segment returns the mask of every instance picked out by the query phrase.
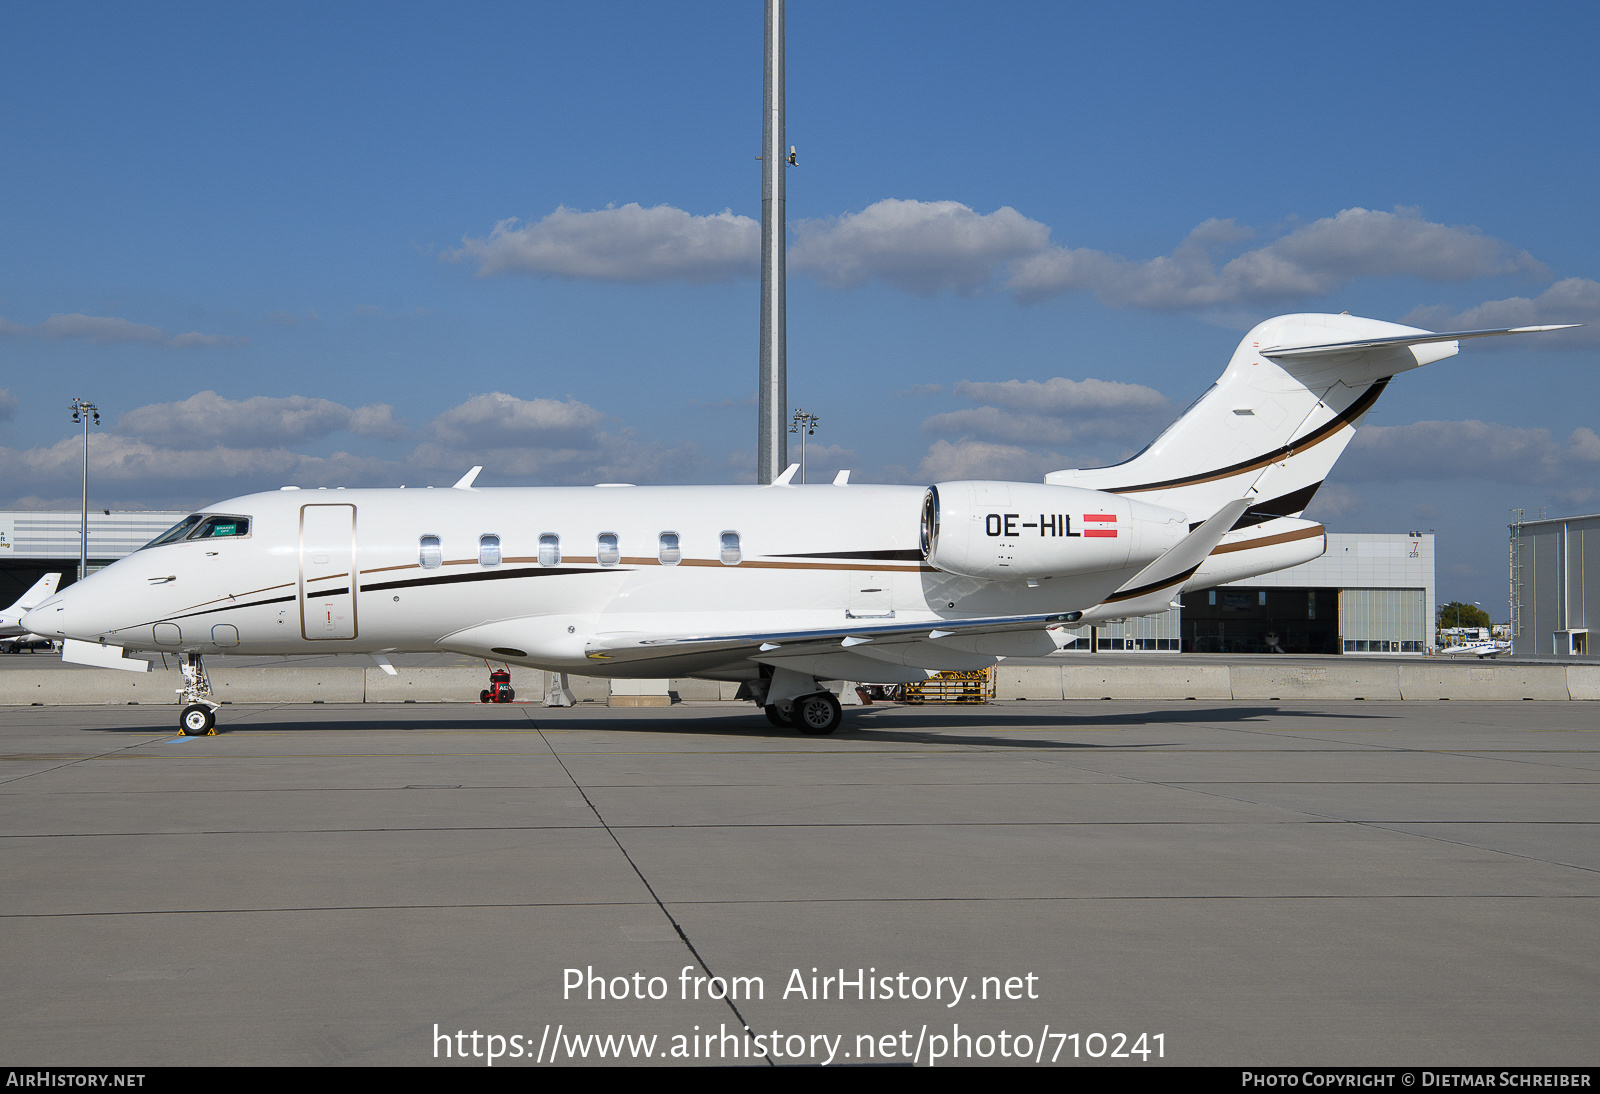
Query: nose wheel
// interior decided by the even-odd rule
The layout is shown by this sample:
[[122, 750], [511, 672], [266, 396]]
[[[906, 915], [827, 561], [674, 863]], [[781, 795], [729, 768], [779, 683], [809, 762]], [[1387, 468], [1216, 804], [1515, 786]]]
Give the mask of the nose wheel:
[[215, 712], [206, 706], [197, 703], [185, 706], [180, 716], [180, 726], [184, 735], [192, 736], [215, 735]]
[[211, 688], [200, 654], [195, 652], [185, 652], [181, 654], [180, 667], [184, 680], [184, 686], [176, 690], [183, 705], [179, 721], [180, 731], [187, 736], [215, 735], [216, 731], [216, 711], [220, 705], [211, 698]]

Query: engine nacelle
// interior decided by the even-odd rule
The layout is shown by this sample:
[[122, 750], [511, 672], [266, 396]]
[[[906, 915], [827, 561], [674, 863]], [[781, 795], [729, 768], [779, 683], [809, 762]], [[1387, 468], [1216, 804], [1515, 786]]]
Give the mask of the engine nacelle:
[[927, 491], [923, 507], [921, 545], [925, 561], [939, 569], [964, 576], [994, 580], [1039, 578], [1110, 571], [1142, 566], [1160, 556], [1189, 532], [1186, 514], [1113, 494], [1068, 486], [992, 481], [960, 481], [936, 484]]

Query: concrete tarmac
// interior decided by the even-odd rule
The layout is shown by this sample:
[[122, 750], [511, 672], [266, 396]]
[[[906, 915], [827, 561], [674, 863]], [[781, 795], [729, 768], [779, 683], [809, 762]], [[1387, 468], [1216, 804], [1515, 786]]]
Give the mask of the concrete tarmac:
[[1357, 1065], [1596, 1065], [1600, 1003], [1600, 724], [1588, 703], [1015, 701], [970, 707], [865, 707], [831, 738], [802, 738], [733, 703], [649, 709], [332, 705], [225, 707], [221, 736], [176, 738], [169, 708], [65, 707], [0, 709], [0, 1056], [13, 1065], [448, 1064], [514, 1066], [571, 1063], [755, 1063], [761, 1047], [784, 1053], [770, 1063], [1068, 1064]]

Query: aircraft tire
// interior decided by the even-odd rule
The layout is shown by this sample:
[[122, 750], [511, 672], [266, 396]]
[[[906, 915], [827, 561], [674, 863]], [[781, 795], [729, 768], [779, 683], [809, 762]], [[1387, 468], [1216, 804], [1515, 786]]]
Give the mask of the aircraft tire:
[[804, 735], [827, 735], [833, 733], [842, 723], [842, 708], [837, 698], [830, 693], [823, 692], [796, 700], [793, 707], [793, 724]]
[[792, 728], [794, 724], [792, 714], [786, 715], [775, 705], [768, 705], [764, 709], [767, 718], [773, 725], [782, 728]]
[[183, 708], [180, 717], [180, 729], [185, 736], [201, 736], [213, 733], [215, 725], [215, 712], [210, 708], [201, 704], [191, 704]]

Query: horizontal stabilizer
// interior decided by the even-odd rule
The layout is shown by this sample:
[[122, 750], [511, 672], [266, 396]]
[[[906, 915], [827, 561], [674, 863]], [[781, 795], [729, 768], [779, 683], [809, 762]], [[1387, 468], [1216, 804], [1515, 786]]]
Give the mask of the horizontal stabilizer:
[[1375, 349], [1395, 348], [1513, 334], [1536, 333], [1571, 328], [1582, 324], [1552, 325], [1488, 329], [1379, 338], [1306, 346], [1288, 346], [1263, 349], [1259, 351], [1262, 356], [1276, 361], [1313, 358], [1360, 352]]

